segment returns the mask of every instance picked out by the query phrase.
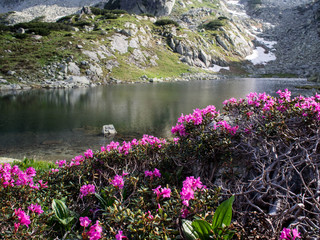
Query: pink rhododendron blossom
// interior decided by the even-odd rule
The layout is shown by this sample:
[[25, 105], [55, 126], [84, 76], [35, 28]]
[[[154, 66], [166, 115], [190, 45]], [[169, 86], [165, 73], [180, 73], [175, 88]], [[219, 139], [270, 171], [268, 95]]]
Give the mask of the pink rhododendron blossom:
[[58, 160], [60, 161], [56, 161], [56, 166], [57, 164], [59, 168], [61, 168], [65, 166], [67, 162], [65, 161], [67, 160]]
[[41, 188], [48, 188], [47, 184], [48, 182], [43, 183], [43, 180], [39, 180], [38, 183], [39, 183]]
[[99, 223], [98, 219], [95, 224], [91, 226], [89, 231], [86, 234], [89, 236], [90, 240], [97, 240], [101, 238], [102, 236], [102, 228], [99, 224]]
[[284, 239], [287, 240], [295, 240], [297, 238], [301, 238], [301, 236], [297, 229], [292, 229], [292, 230], [288, 228], [283, 228], [283, 229], [280, 236], [280, 240]]
[[157, 188], [153, 189], [152, 189], [155, 194], [157, 195], [157, 199], [158, 199], [162, 196], [164, 198], [170, 198], [171, 193], [171, 189], [169, 188], [161, 188], [161, 186], [160, 184]]
[[95, 192], [95, 186], [92, 184], [87, 184], [89, 185], [85, 185], [81, 186], [80, 191], [80, 198], [84, 198], [83, 197], [88, 195], [90, 194], [94, 194]]
[[53, 168], [49, 171], [52, 173], [59, 172], [59, 169], [55, 169]]
[[161, 190], [161, 194], [163, 198], [170, 198], [171, 193], [171, 189], [169, 188], [162, 188]]
[[88, 227], [90, 225], [91, 221], [88, 217], [81, 217], [79, 218], [80, 224], [80, 225], [84, 227]]
[[156, 168], [155, 167], [154, 171], [152, 171], [146, 170], [145, 173], [145, 177], [150, 177], [152, 179], [153, 177], [157, 177], [160, 178], [161, 176], [161, 175], [160, 171]]
[[147, 218], [148, 219], [152, 221], [154, 218], [150, 211], [149, 211], [146, 213], [145, 214]]
[[90, 149], [86, 150], [86, 152], [84, 154], [85, 158], [93, 158], [93, 151]]
[[30, 222], [31, 223], [30, 219], [30, 215], [29, 217], [25, 212], [21, 210], [21, 208], [13, 210], [15, 211], [15, 214], [18, 218], [20, 226], [21, 225], [26, 225], [24, 226], [29, 227]]
[[203, 185], [200, 179], [200, 177], [196, 178], [193, 177], [195, 176], [189, 176], [191, 177], [187, 177], [185, 181], [183, 183], [182, 192], [181, 190], [180, 195], [183, 205], [188, 206], [189, 206], [189, 201], [192, 199], [194, 199], [194, 194], [196, 190], [200, 189], [204, 189], [207, 187]]
[[161, 173], [160, 172], [156, 167], [153, 172], [153, 176], [160, 178], [161, 177]]
[[25, 173], [29, 176], [33, 177], [36, 176], [36, 170], [32, 167], [30, 167], [26, 169]]
[[123, 231], [119, 230], [115, 237], [116, 237], [116, 240], [127, 239], [127, 237], [123, 235]]
[[43, 213], [44, 212], [41, 207], [41, 205], [35, 204], [31, 204], [28, 208], [29, 210], [33, 212], [38, 214], [39, 215]]
[[20, 224], [21, 223], [14, 223], [14, 232], [17, 232], [19, 228]]
[[153, 191], [157, 196], [158, 199], [161, 195], [161, 193], [160, 190], [161, 186], [160, 184], [157, 188], [153, 189], [152, 189]]
[[188, 209], [181, 209], [181, 218], [187, 218], [187, 217], [189, 213]]
[[117, 188], [122, 189], [124, 186], [124, 181], [122, 176], [118, 175], [116, 175], [112, 181], [111, 180], [111, 184], [115, 187], [119, 187]]

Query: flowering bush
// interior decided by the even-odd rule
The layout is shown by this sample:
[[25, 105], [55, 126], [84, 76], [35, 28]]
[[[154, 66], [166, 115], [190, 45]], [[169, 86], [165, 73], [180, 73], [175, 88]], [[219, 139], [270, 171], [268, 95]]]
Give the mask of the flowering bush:
[[[269, 239], [281, 238], [286, 239], [308, 236], [316, 236], [319, 231], [319, 203], [318, 192], [320, 179], [319, 175], [320, 143], [320, 96], [291, 98], [290, 92], [286, 90], [277, 92], [278, 98], [263, 94], [251, 93], [244, 99], [230, 99], [224, 102], [224, 112], [220, 113], [214, 106], [194, 110], [192, 114], [182, 115], [172, 129], [175, 139], [166, 139], [145, 135], [141, 138], [122, 143], [112, 142], [95, 152], [89, 149], [82, 155], [74, 157], [71, 161], [61, 160], [49, 171], [39, 171], [29, 166], [23, 171], [17, 165], [0, 164], [0, 234], [6, 239], [56, 238], [81, 239], [175, 239], [180, 237], [182, 219], [207, 221], [211, 219], [220, 201], [233, 194], [236, 196], [233, 206], [236, 211], [233, 217], [237, 220], [229, 226], [238, 232], [233, 237], [248, 239], [254, 236]], [[291, 227], [300, 231], [299, 236], [295, 229], [290, 231], [286, 227]]]

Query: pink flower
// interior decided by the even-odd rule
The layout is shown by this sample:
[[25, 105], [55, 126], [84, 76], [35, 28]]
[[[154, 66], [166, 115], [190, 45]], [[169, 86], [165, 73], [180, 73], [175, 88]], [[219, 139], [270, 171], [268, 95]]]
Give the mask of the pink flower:
[[20, 209], [22, 208], [17, 209], [19, 210], [15, 209], [15, 214], [18, 218], [19, 222], [19, 224], [24, 225], [27, 227], [28, 227], [31, 222], [30, 220], [30, 216], [28, 216], [25, 212]]
[[292, 230], [288, 228], [283, 228], [283, 229], [280, 236], [280, 240], [282, 239], [289, 240], [295, 240], [297, 238], [301, 238], [300, 234], [297, 229], [292, 229]]
[[157, 196], [158, 199], [161, 195], [161, 193], [160, 190], [161, 186], [160, 184], [157, 188], [153, 189], [152, 189], [153, 191]]
[[49, 171], [51, 171], [51, 173], [59, 172], [59, 169], [55, 169], [53, 168]]
[[187, 217], [189, 213], [188, 209], [181, 209], [181, 218], [187, 218]]
[[87, 217], [80, 217], [79, 220], [80, 221], [80, 225], [84, 227], [88, 227], [91, 222], [91, 220]]
[[122, 176], [118, 175], [116, 175], [112, 181], [111, 180], [111, 184], [115, 187], [119, 187], [117, 188], [122, 189], [124, 186], [124, 181]]
[[36, 170], [32, 167], [28, 167], [30, 168], [27, 168], [25, 172], [28, 176], [32, 177], [36, 176]]
[[93, 184], [89, 184], [87, 185], [83, 185], [80, 189], [80, 198], [84, 198], [83, 197], [88, 195], [90, 194], [94, 194], [95, 192], [95, 186]]
[[87, 233], [88, 237], [89, 235], [90, 240], [97, 240], [101, 238], [102, 236], [101, 237], [102, 232], [102, 228], [99, 224], [99, 223], [98, 219], [95, 224], [90, 227], [90, 229]]
[[127, 237], [123, 235], [123, 231], [119, 230], [115, 237], [116, 237], [116, 240], [126, 239]]
[[151, 171], [146, 170], [144, 173], [145, 173], [145, 177], [151, 177], [152, 179], [153, 175], [153, 172]]
[[84, 154], [85, 157], [88, 158], [93, 158], [93, 151], [90, 149], [88, 149]]
[[171, 190], [170, 188], [162, 188], [161, 190], [161, 194], [163, 198], [170, 198]]
[[29, 210], [33, 212], [38, 214], [39, 215], [44, 212], [41, 207], [41, 205], [35, 204], [31, 204], [28, 208]]
[[43, 183], [43, 180], [39, 180], [38, 182], [39, 182], [41, 188], [48, 188], [47, 184], [48, 182]]
[[56, 161], [56, 166], [57, 164], [59, 168], [62, 168], [65, 164], [66, 166], [66, 160], [58, 160], [60, 161]]
[[20, 224], [21, 223], [14, 223], [14, 231], [17, 232], [19, 228]]
[[153, 176], [160, 178], [161, 177], [161, 173], [160, 172], [156, 167], [153, 172]]
[[148, 216], [145, 216], [150, 220], [152, 221], [154, 218], [150, 211], [149, 211], [146, 213], [144, 214]]

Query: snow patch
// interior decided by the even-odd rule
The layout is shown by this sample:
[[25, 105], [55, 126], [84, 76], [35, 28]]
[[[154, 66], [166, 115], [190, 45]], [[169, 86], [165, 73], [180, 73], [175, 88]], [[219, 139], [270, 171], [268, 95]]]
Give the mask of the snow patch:
[[234, 0], [230, 1], [227, 1], [228, 4], [237, 5], [242, 5], [238, 2], [240, 1]]
[[265, 65], [268, 62], [276, 60], [276, 57], [274, 53], [270, 51], [268, 52], [267, 53], [263, 47], [258, 47], [252, 52], [254, 53], [250, 55], [245, 58], [247, 60], [251, 61], [254, 65], [261, 64]]
[[231, 67], [224, 67], [217, 65], [212, 65], [214, 66], [207, 68], [210, 70], [214, 72], [218, 72], [222, 69], [228, 70], [229, 72], [230, 68]]

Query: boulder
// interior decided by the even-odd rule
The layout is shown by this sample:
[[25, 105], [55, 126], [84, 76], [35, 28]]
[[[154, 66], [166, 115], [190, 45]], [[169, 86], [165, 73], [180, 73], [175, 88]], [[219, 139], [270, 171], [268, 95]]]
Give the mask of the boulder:
[[69, 76], [69, 79], [67, 81], [71, 83], [79, 84], [83, 84], [87, 85], [90, 84], [90, 80], [87, 77], [83, 76]]
[[115, 129], [114, 125], [110, 124], [108, 125], [104, 125], [102, 129], [102, 134], [105, 136], [116, 135], [117, 133], [116, 129]]
[[141, 0], [118, 0], [121, 9], [123, 9], [131, 13], [138, 14], [147, 13], [151, 14], [155, 16], [165, 16], [170, 14], [175, 3], [175, 0], [147, 0], [149, 1]]
[[74, 62], [70, 62], [68, 65], [68, 70], [71, 75], [75, 75], [79, 76], [80, 74], [80, 69]]

